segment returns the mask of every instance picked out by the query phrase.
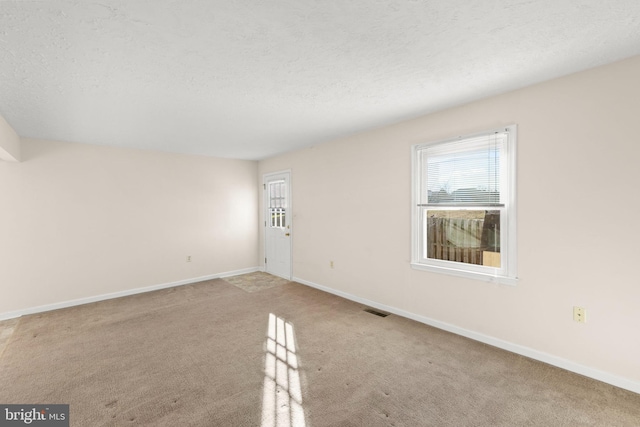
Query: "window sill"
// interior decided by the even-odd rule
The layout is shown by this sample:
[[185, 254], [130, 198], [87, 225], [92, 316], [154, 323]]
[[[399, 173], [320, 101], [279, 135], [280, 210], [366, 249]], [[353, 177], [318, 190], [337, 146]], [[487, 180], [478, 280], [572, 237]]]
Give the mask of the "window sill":
[[476, 272], [435, 266], [412, 262], [411, 265], [412, 268], [418, 270], [435, 272], [437, 273], [451, 275], [479, 280], [487, 282], [514, 286], [517, 285], [518, 279], [517, 277], [500, 276], [480, 273]]

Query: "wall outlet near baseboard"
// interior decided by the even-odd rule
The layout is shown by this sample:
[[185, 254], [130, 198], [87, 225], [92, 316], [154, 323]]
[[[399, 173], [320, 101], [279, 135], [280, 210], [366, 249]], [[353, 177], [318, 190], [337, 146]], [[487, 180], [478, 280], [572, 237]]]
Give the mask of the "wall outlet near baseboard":
[[330, 268], [332, 268], [333, 270], [334, 266], [334, 261], [331, 260], [330, 263]]
[[580, 323], [586, 323], [586, 309], [582, 307], [574, 306], [573, 309], [573, 320]]
[[186, 262], [191, 262], [191, 257], [189, 254], [186, 258]]

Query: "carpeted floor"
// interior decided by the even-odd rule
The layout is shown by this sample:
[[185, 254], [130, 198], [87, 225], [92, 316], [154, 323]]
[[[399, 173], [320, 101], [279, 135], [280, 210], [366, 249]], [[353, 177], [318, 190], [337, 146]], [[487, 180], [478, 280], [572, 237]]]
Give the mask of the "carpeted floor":
[[0, 358], [5, 347], [15, 328], [19, 320], [17, 317], [13, 319], [6, 320], [4, 321], [0, 321]]
[[71, 426], [286, 426], [640, 426], [640, 395], [617, 388], [397, 316], [379, 317], [363, 311], [363, 306], [290, 281], [250, 292], [219, 279], [19, 318], [0, 360], [0, 403], [69, 403]]
[[223, 280], [247, 292], [255, 292], [281, 285], [289, 282], [288, 280], [263, 272], [256, 272], [237, 276], [226, 277]]

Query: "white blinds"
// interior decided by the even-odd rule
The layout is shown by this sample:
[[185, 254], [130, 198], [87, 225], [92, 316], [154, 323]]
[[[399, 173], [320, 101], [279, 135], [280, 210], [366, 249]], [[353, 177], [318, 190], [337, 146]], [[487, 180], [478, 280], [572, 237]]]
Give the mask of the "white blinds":
[[286, 190], [285, 185], [285, 181], [274, 181], [269, 183], [269, 208], [286, 208], [286, 196], [285, 194]]
[[438, 206], [499, 206], [501, 202], [501, 166], [508, 137], [507, 133], [496, 132], [491, 134], [465, 139], [458, 142], [451, 142], [426, 146], [422, 150], [422, 182], [423, 186], [420, 204]]

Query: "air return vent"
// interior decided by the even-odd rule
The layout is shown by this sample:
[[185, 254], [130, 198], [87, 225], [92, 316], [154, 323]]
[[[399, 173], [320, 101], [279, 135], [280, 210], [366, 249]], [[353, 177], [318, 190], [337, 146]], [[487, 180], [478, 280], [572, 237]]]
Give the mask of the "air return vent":
[[373, 314], [380, 317], [386, 317], [390, 314], [388, 313], [382, 312], [371, 308], [367, 308], [363, 310], [368, 313]]

